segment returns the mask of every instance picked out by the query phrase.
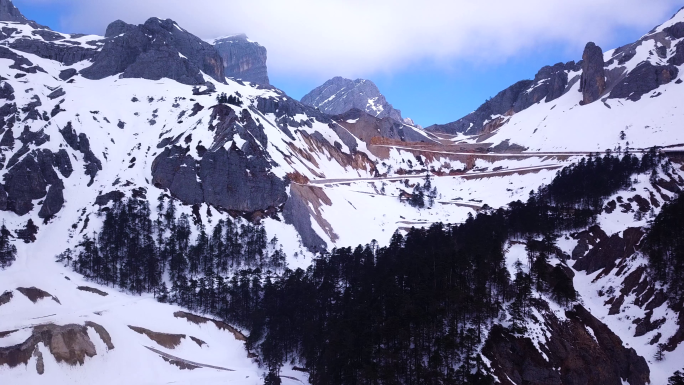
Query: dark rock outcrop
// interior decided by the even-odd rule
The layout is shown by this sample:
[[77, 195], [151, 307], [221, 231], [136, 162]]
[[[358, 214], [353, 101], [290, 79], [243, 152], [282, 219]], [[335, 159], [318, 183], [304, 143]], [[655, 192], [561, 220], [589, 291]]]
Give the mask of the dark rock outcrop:
[[[33, 209], [33, 200], [44, 198], [47, 194], [47, 189], [49, 185], [59, 185], [62, 183], [53, 167], [54, 159], [52, 152], [48, 150], [33, 150], [19, 162], [9, 169], [4, 178], [4, 188], [7, 193], [7, 209], [12, 211], [19, 215], [23, 215], [29, 212]], [[53, 194], [51, 210], [56, 208], [61, 192], [56, 190]]]
[[603, 50], [592, 42], [589, 42], [585, 47], [582, 59], [582, 74], [580, 82], [580, 91], [584, 95], [580, 104], [584, 105], [597, 101], [606, 89], [606, 78], [604, 68]]
[[[408, 142], [431, 142], [428, 138], [413, 127], [402, 123], [388, 117], [380, 119], [373, 116], [361, 110], [355, 108], [339, 115], [333, 116], [333, 120], [348, 129], [336, 130], [333, 128], [340, 138], [344, 140], [347, 130], [351, 131], [355, 136], [369, 144], [373, 137], [379, 137]], [[345, 142], [349, 148], [355, 150], [356, 146], [355, 139], [352, 137], [349, 139], [354, 140], [353, 146]], [[355, 123], [348, 123], [351, 121]]]
[[214, 40], [214, 46], [222, 57], [225, 68], [225, 76], [234, 78], [262, 85], [269, 85], [269, 81], [267, 67], [266, 63], [267, 59], [267, 49], [255, 42], [249, 41], [246, 35], [241, 34]]
[[59, 45], [36, 39], [30, 39], [22, 38], [9, 43], [9, 47], [24, 52], [36, 55], [42, 58], [57, 61], [65, 65], [70, 65], [85, 60], [91, 60], [97, 54], [97, 50], [92, 47], [86, 47], [78, 45]]
[[26, 58], [22, 56], [17, 54], [6, 47], [0, 46], [0, 58], [12, 60], [15, 62], [8, 68], [28, 73], [46, 72], [42, 68], [38, 66], [34, 66], [32, 62]]
[[13, 4], [11, 0], [0, 0], [0, 21], [6, 21], [24, 23], [29, 22], [24, 16]]
[[684, 37], [684, 22], [678, 22], [668, 27], [663, 30], [669, 36], [673, 39], [679, 39]]
[[359, 109], [375, 117], [382, 118], [388, 117], [403, 123], [400, 111], [395, 109], [388, 103], [375, 84], [371, 81], [362, 79], [352, 80], [340, 77], [336, 77], [327, 81], [322, 85], [316, 88], [302, 98], [301, 103], [309, 106], [314, 107], [327, 114], [334, 115], [342, 114], [354, 108]]
[[34, 22], [27, 19], [14, 5], [11, 0], [0, 0], [0, 21], [5, 21], [22, 23], [30, 25], [35, 28], [49, 29], [46, 27], [38, 24]]
[[668, 59], [668, 63], [675, 66], [679, 66], [683, 64], [684, 64], [684, 40], [682, 40], [675, 45], [675, 53]]
[[197, 85], [204, 84], [205, 80], [200, 72], [200, 70], [220, 82], [224, 82], [225, 74], [223, 60], [214, 47], [179, 27], [172, 19], [162, 20], [152, 17], [142, 25], [134, 26], [117, 20], [107, 28], [107, 38], [102, 49], [93, 59], [93, 65], [81, 71], [81, 75], [89, 79], [99, 79], [118, 74], [125, 78], [143, 78], [153, 80], [169, 78], [184, 84]]
[[[214, 126], [214, 142], [204, 153], [199, 161], [189, 154], [191, 149], [172, 144], [156, 157], [152, 166], [153, 182], [157, 187], [167, 189], [176, 197], [187, 204], [207, 203], [221, 209], [243, 213], [248, 213], [280, 207], [287, 200], [286, 183], [271, 172], [272, 165], [268, 154], [263, 150], [267, 145], [267, 139], [262, 126], [253, 120], [250, 113], [244, 109], [239, 117], [232, 108], [226, 105], [221, 104], [213, 107], [212, 122], [217, 122]], [[244, 141], [240, 148], [233, 142], [227, 150], [225, 145], [237, 135]]]
[[640, 228], [629, 228], [622, 233], [622, 238], [619, 234], [615, 234], [610, 237], [600, 237], [602, 238], [585, 256], [579, 256], [573, 268], [579, 271], [585, 271], [590, 274], [603, 269], [611, 269], [615, 266], [617, 261], [630, 256], [636, 252], [635, 248], [641, 239], [644, 233]]
[[83, 133], [77, 135], [73, 127], [71, 122], [68, 122], [66, 126], [59, 130], [65, 141], [71, 148], [80, 152], [84, 155], [85, 169], [85, 174], [91, 177], [88, 187], [93, 184], [97, 172], [102, 169], [102, 162], [95, 156], [90, 147], [90, 143], [88, 137]]
[[502, 383], [506, 385], [520, 384], [539, 385], [622, 385], [624, 378], [630, 385], [644, 385], [650, 382], [650, 370], [644, 358], [637, 355], [634, 349], [624, 347], [622, 341], [610, 329], [578, 304], [573, 310], [566, 312], [567, 321], [561, 321], [547, 309], [543, 311], [545, 319], [543, 324], [550, 329], [549, 338], [546, 344], [541, 346], [544, 356], [529, 338], [517, 336], [498, 324], [493, 327], [483, 349], [483, 354], [491, 361], [494, 372]]
[[286, 223], [294, 226], [302, 240], [302, 244], [311, 252], [316, 253], [327, 250], [327, 244], [317, 233], [312, 226], [311, 215], [309, 209], [309, 202], [306, 198], [304, 188], [291, 188], [291, 195], [283, 207], [283, 216]]
[[116, 190], [103, 194], [96, 196], [95, 204], [100, 206], [104, 206], [111, 202], [116, 202], [120, 201], [125, 197], [125, 193]]
[[11, 101], [15, 99], [13, 87], [8, 83], [4, 82], [0, 88], [0, 99], [3, 99]]
[[61, 180], [59, 182], [51, 185], [48, 191], [45, 199], [38, 216], [44, 219], [52, 217], [60, 211], [64, 203], [64, 198], [63, 194], [64, 186]]
[[178, 146], [172, 146], [164, 150], [155, 160], [152, 167], [153, 182], [157, 187], [169, 189], [172, 194], [183, 202], [190, 205], [203, 203], [204, 199], [204, 195], [201, 184], [198, 182], [197, 173], [196, 160], [190, 155], [188, 155], [189, 149], [185, 149]]
[[668, 83], [675, 79], [678, 75], [679, 69], [673, 65], [655, 65], [647, 61], [641, 63], [628, 74], [624, 79], [614, 86], [609, 96], [611, 98], [625, 98], [633, 101], [637, 101], [644, 95], [654, 90], [660, 86]]
[[319, 110], [289, 98], [286, 99], [269, 97], [270, 98], [258, 97], [256, 104], [256, 109], [258, 113], [265, 114], [273, 113], [276, 117], [276, 123], [279, 129], [292, 139], [294, 138], [289, 128], [297, 128], [305, 126], [311, 127], [311, 122], [307, 120], [299, 121], [294, 119], [295, 115], [304, 114], [322, 123], [328, 124], [332, 122], [330, 115], [324, 113]]
[[70, 68], [60, 72], [59, 77], [60, 79], [65, 81], [70, 79], [77, 74], [77, 70], [73, 69], [74, 68]]

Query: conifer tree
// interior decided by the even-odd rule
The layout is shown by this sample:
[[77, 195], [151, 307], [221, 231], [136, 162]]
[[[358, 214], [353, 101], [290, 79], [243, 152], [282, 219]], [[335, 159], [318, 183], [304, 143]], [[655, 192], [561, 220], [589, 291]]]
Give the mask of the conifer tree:
[[16, 259], [17, 250], [15, 245], [11, 241], [12, 236], [10, 232], [3, 223], [0, 229], [0, 268], [4, 269], [10, 266]]

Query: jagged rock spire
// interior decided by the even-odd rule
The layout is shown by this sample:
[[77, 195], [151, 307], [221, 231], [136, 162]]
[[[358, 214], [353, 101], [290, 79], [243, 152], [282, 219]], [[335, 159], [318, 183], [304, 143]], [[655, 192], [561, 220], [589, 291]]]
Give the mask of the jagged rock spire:
[[592, 42], [588, 42], [583, 53], [582, 72], [580, 90], [583, 94], [583, 99], [581, 103], [583, 105], [591, 103], [599, 99], [606, 89], [606, 80], [604, 68], [604, 61], [602, 49]]

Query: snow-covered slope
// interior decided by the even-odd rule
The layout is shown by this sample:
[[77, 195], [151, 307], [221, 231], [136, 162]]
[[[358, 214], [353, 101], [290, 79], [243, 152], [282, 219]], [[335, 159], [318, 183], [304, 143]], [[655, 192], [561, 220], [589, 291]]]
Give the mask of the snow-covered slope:
[[[460, 132], [478, 135], [468, 141], [494, 145], [507, 141], [524, 147], [531, 151], [596, 151], [613, 150], [618, 147], [643, 148], [655, 145], [664, 146], [679, 144], [684, 140], [679, 124], [683, 113], [680, 103], [684, 92], [681, 67], [684, 48], [682, 29], [684, 25], [684, 9], [666, 22], [645, 35], [635, 43], [604, 52], [601, 65], [603, 71], [597, 76], [604, 81], [597, 100], [583, 105], [582, 78], [587, 62], [560, 64], [542, 69], [534, 81], [523, 81], [502, 92], [475, 112], [456, 122], [441, 126], [433, 126], [428, 129], [453, 133]], [[589, 44], [584, 58], [590, 50]]]
[[[292, 99], [280, 90], [247, 85], [222, 77], [222, 58], [173, 21], [153, 19], [141, 26], [112, 22], [105, 37], [61, 34], [21, 20], [0, 22], [0, 118], [0, 177], [0, 217], [14, 235], [30, 220], [39, 226], [34, 243], [17, 242], [17, 262], [0, 273], [0, 293], [12, 293], [0, 298], [0, 350], [29, 341], [26, 350], [0, 356], [0, 379], [15, 383], [39, 383], [47, 377], [56, 383], [92, 383], [103, 379], [134, 384], [179, 383], [263, 383], [263, 371], [228, 325], [192, 317], [198, 324], [173, 315], [183, 309], [156, 302], [151, 295], [134, 296], [87, 281], [53, 259], [102, 227], [103, 215], [121, 196], [149, 201], [154, 217], [159, 196], [177, 199], [180, 213], [188, 214], [211, 231], [221, 218], [263, 223], [269, 237], [276, 235], [292, 268], [308, 266], [314, 252], [370, 242], [386, 245], [393, 233], [438, 222], [459, 223], [486, 206], [497, 208], [517, 199], [526, 200], [530, 191], [551, 181], [559, 168], [578, 160], [587, 153], [628, 146], [634, 148], [684, 143], [677, 127], [683, 87], [675, 76], [635, 101], [623, 97], [603, 99], [646, 60], [660, 66], [678, 56], [683, 36], [673, 29], [683, 12], [645, 37], [637, 46], [605, 53], [609, 81], [601, 100], [580, 106], [580, 70], [568, 70], [568, 90], [548, 102], [540, 101], [516, 113], [490, 117], [487, 135], [469, 136], [431, 132], [354, 110], [334, 117]], [[629, 321], [602, 314], [607, 310], [595, 293], [619, 274], [598, 278], [577, 269], [576, 283], [588, 308], [626, 342], [645, 345], [634, 348], [646, 358], [654, 348], [644, 342], [652, 333], [634, 341]], [[437, 191], [434, 207], [418, 209], [405, 202], [428, 172]], [[608, 236], [645, 223], [616, 212], [599, 220]], [[306, 375], [286, 366], [283, 381], [306, 382]], [[675, 365], [655, 364], [653, 379], [664, 379]], [[570, 254], [577, 242], [568, 236], [560, 247]], [[663, 339], [674, 329], [674, 314], [669, 314]], [[127, 43], [144, 50], [129, 58]], [[512, 244], [508, 256], [513, 258], [521, 247]], [[639, 256], [629, 263], [629, 270], [638, 268]], [[632, 50], [636, 53], [622, 64], [620, 58]], [[31, 302], [30, 295], [48, 296]], [[651, 188], [642, 179], [638, 188]]]

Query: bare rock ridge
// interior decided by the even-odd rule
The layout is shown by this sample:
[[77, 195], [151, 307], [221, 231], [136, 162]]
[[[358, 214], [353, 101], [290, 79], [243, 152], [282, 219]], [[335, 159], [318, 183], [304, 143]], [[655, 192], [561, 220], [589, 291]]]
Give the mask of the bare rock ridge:
[[625, 348], [620, 338], [579, 304], [574, 309], [566, 312], [567, 320], [561, 321], [542, 303], [537, 304], [545, 318], [543, 322], [551, 331], [547, 346], [542, 347], [543, 355], [529, 338], [517, 336], [499, 325], [493, 326], [482, 352], [491, 362], [495, 374], [505, 385], [520, 384], [550, 385], [554, 384], [577, 385], [619, 385], [625, 383], [633, 385], [644, 385], [650, 383], [650, 369], [645, 359], [637, 354], [633, 348]]
[[83, 77], [95, 80], [118, 74], [125, 78], [141, 78], [155, 80], [169, 78], [184, 84], [195, 85], [205, 84], [205, 80], [200, 71], [210, 76], [219, 82], [224, 82], [225, 74], [223, 60], [213, 46], [184, 30], [171, 19], [161, 20], [157, 18], [150, 18], [144, 24], [135, 26], [118, 20], [108, 26], [105, 35], [106, 39], [101, 51], [93, 59], [93, 64], [81, 71]]
[[224, 61], [225, 76], [262, 85], [270, 85], [266, 63], [267, 59], [267, 49], [255, 42], [250, 41], [243, 33], [238, 35], [216, 39], [212, 43]]
[[11, 0], [0, 0], [0, 21], [7, 21], [23, 23], [31, 25], [35, 28], [46, 28], [48, 27], [41, 26], [34, 22], [27, 19], [14, 5]]
[[[544, 67], [538, 72], [533, 80], [523, 80], [512, 85], [485, 102], [475, 111], [454, 122], [432, 125], [427, 130], [452, 134], [459, 133], [476, 134], [487, 133], [498, 128], [505, 123], [505, 118], [520, 112], [538, 103], [548, 103], [565, 95], [579, 81], [580, 96], [572, 102], [582, 105], [588, 105], [598, 100], [621, 99], [636, 101], [657, 88], [676, 79], [679, 74], [678, 66], [684, 64], [684, 22], [678, 22], [663, 28], [657, 27], [635, 42], [623, 46], [611, 51], [609, 57], [593, 42], [587, 43], [583, 52], [582, 59], [579, 63], [571, 62]], [[654, 47], [649, 50], [646, 58], [637, 55], [637, 48]], [[673, 18], [684, 12], [680, 10]]]
[[400, 111], [395, 109], [388, 103], [375, 84], [371, 81], [362, 79], [352, 80], [339, 77], [334, 77], [304, 96], [301, 100], [303, 104], [320, 109], [324, 113], [332, 115], [337, 115], [345, 113], [354, 108], [361, 110], [380, 119], [388, 117], [400, 122], [403, 122]]
[[603, 50], [592, 42], [586, 44], [582, 58], [582, 73], [580, 83], [580, 91], [583, 95], [581, 103], [583, 105], [591, 103], [597, 100], [604, 92], [606, 88], [606, 78], [604, 68]]
[[62, 325], [49, 324], [34, 326], [30, 337], [22, 343], [12, 346], [0, 347], [0, 367], [6, 365], [12, 368], [22, 364], [27, 365], [32, 356], [37, 357], [36, 370], [41, 376], [45, 371], [39, 344], [44, 345], [59, 363], [63, 362], [72, 366], [85, 364], [86, 357], [94, 357], [97, 353], [95, 346], [88, 334], [88, 327], [92, 327], [107, 346], [108, 350], [114, 349], [109, 333], [101, 326], [88, 320], [84, 326], [74, 324]]
[[580, 65], [571, 60], [567, 63], [558, 63], [552, 66], [545, 66], [536, 74], [534, 80], [524, 80], [516, 83], [485, 102], [477, 110], [454, 122], [446, 124], [429, 126], [427, 130], [451, 133], [468, 133], [472, 134], [481, 132], [488, 121], [494, 116], [507, 116], [521, 111], [538, 102], [550, 102], [562, 96], [573, 83], [568, 80], [568, 72], [579, 70]]
[[[212, 121], [216, 120], [214, 144], [196, 158], [190, 154], [190, 148], [176, 144], [178, 140], [162, 140], [160, 148], [166, 146], [163, 152], [158, 155], [152, 165], [153, 182], [157, 187], [167, 189], [176, 197], [187, 204], [197, 204], [205, 202], [217, 208], [235, 212], [250, 213], [277, 208], [287, 201], [286, 182], [271, 173], [272, 166], [267, 155], [263, 150], [267, 143], [263, 125], [255, 121], [247, 110], [243, 110], [239, 116], [230, 106], [221, 104], [213, 107]], [[245, 142], [240, 146], [236, 145], [235, 138], [240, 138]], [[223, 146], [231, 141], [234, 143], [227, 149]]]

